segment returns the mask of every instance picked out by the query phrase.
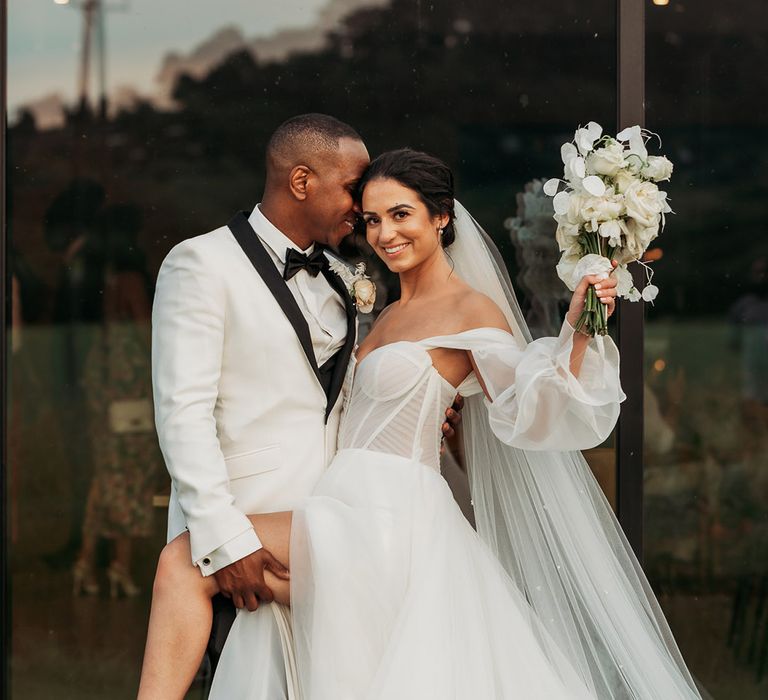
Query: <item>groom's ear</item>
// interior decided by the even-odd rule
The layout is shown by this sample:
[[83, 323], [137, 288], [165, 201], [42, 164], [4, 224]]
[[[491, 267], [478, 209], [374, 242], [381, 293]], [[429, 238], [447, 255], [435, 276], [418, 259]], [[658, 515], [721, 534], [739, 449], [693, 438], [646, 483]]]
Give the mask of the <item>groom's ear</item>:
[[291, 170], [289, 178], [289, 186], [292, 193], [297, 199], [302, 200], [306, 199], [308, 191], [308, 184], [312, 171], [308, 166], [302, 165], [297, 165]]

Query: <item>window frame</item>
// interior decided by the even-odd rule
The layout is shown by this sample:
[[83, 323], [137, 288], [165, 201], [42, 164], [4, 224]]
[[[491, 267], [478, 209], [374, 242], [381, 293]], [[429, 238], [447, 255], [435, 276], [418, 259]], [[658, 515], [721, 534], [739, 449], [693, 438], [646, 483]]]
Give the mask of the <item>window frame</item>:
[[[642, 560], [643, 524], [643, 370], [644, 349], [642, 341], [644, 332], [643, 304], [620, 304], [617, 314], [618, 343], [621, 354], [621, 379], [627, 398], [622, 407], [616, 434], [617, 514], [620, 523], [638, 559]], [[0, 697], [8, 697], [10, 653], [10, 596], [8, 570], [7, 417], [7, 346], [9, 326], [10, 280], [6, 253], [7, 231], [6, 185], [7, 93], [7, 0], [0, 0], [0, 114], [3, 131], [0, 137], [0, 258], [2, 262], [0, 292], [0, 321], [3, 335], [0, 344], [0, 451], [0, 584], [0, 651], [2, 658], [0, 669]], [[644, 125], [645, 59], [645, 0], [616, 0], [617, 22], [617, 124], [621, 128], [634, 124]], [[636, 284], [641, 284], [640, 271], [636, 269]]]

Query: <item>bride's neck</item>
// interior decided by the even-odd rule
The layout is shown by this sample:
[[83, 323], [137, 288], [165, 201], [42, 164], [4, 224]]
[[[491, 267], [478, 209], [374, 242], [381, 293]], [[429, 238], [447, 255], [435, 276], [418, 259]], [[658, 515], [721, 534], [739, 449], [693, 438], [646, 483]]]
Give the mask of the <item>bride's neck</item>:
[[424, 297], [428, 297], [440, 292], [446, 284], [452, 272], [452, 268], [441, 248], [433, 255], [413, 268], [401, 272], [399, 276], [401, 292], [400, 297], [400, 305]]

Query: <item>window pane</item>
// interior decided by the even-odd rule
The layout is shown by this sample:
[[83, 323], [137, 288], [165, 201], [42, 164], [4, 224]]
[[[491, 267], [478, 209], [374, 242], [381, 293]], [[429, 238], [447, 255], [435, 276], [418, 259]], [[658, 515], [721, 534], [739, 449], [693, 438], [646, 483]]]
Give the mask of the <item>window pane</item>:
[[[557, 257], [552, 217], [533, 180], [560, 174], [559, 148], [578, 124], [594, 119], [615, 130], [615, 3], [603, 0], [512, 3], [499, 0], [290, 0], [256, 5], [249, 0], [205, 2], [135, 0], [63, 5], [47, 0], [9, 0], [9, 247], [13, 278], [14, 323], [10, 341], [10, 495], [13, 638], [12, 698], [129, 698], [135, 696], [155, 560], [164, 541], [168, 480], [152, 429], [148, 339], [153, 283], [162, 260], [175, 243], [223, 225], [235, 211], [255, 206], [263, 185], [262, 159], [266, 138], [285, 117], [316, 110], [338, 116], [358, 128], [372, 154], [406, 145], [434, 152], [455, 168], [459, 196], [502, 249], [535, 335], [556, 332], [569, 297], [552, 271]], [[605, 446], [589, 457], [611, 497], [615, 488], [613, 448]], [[398, 294], [392, 278], [377, 270], [391, 301]], [[86, 46], [90, 56], [85, 73], [80, 67]], [[198, 682], [192, 696], [202, 697], [204, 683]], [[101, 5], [104, 15], [86, 10]]]
[[665, 7], [648, 6], [647, 61], [647, 125], [664, 137], [664, 150], [676, 165], [669, 191], [675, 215], [670, 217], [659, 243], [664, 256], [654, 267], [661, 294], [648, 312], [646, 329], [645, 498], [645, 565], [691, 670], [716, 698], [765, 698], [768, 651], [768, 531], [765, 524], [768, 505], [768, 343], [768, 250], [764, 233], [766, 176], [763, 165], [768, 155], [768, 133], [764, 111], [768, 54], [764, 38], [768, 23], [764, 3], [754, 0], [733, 5], [707, 0], [695, 4], [673, 0]]

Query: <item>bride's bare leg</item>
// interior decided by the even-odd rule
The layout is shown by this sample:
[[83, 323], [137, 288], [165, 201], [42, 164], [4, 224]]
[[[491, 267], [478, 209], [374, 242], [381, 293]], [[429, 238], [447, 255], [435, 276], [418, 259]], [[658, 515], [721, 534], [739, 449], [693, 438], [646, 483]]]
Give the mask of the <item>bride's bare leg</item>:
[[[289, 569], [290, 555], [289, 551], [292, 517], [292, 511], [281, 512], [252, 515], [248, 516], [263, 545], [280, 563]], [[290, 606], [290, 581], [280, 579], [269, 570], [265, 570], [265, 582], [273, 592], [275, 601]]]
[[188, 533], [183, 533], [165, 546], [160, 555], [156, 572], [145, 652], [137, 700], [166, 700], [183, 699], [200, 665], [210, 634], [212, 619], [211, 597], [219, 590], [214, 576], [203, 577], [191, 561]]
[[[211, 597], [219, 592], [215, 576], [203, 577], [191, 561], [188, 533], [184, 533], [164, 547], [160, 556], [155, 579], [147, 640], [138, 696], [138, 700], [171, 700], [183, 698], [199, 667], [209, 638], [212, 620]], [[264, 546], [284, 565], [288, 567], [291, 518], [291, 512], [283, 512], [249, 516]], [[286, 604], [290, 603], [290, 584], [265, 569], [265, 581], [272, 590], [276, 601]]]

